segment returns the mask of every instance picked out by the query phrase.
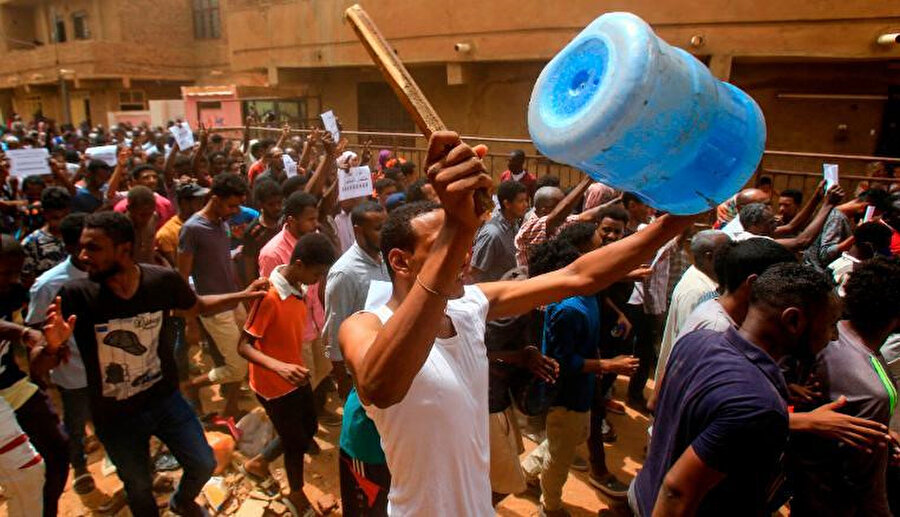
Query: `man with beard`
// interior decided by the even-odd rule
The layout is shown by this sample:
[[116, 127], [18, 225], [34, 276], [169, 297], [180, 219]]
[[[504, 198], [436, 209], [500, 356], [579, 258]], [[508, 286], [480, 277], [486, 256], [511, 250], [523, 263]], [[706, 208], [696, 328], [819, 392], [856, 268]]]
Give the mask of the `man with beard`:
[[50, 307], [45, 332], [50, 352], [63, 349], [70, 336], [74, 336], [85, 366], [91, 411], [97, 433], [124, 484], [129, 505], [133, 514], [138, 517], [158, 515], [157, 503], [152, 491], [149, 448], [150, 436], [156, 436], [166, 445], [184, 469], [184, 474], [170, 502], [170, 508], [180, 515], [202, 515], [202, 510], [194, 500], [212, 473], [215, 461], [197, 417], [178, 389], [178, 378], [173, 352], [173, 333], [169, 331], [174, 310], [188, 315], [221, 310], [245, 300], [264, 296], [265, 281], [257, 281], [243, 292], [197, 296], [175, 270], [146, 264], [136, 264], [132, 257], [135, 235], [134, 228], [126, 216], [113, 212], [100, 212], [86, 218], [82, 235], [80, 259], [88, 273], [88, 278], [76, 280], [63, 287], [57, 302]]
[[653, 436], [645, 464], [629, 490], [629, 504], [636, 515], [761, 515], [765, 513], [780, 469], [780, 460], [786, 449], [789, 430], [786, 382], [777, 364], [786, 354], [799, 358], [811, 358], [827, 344], [839, 315], [840, 307], [827, 277], [810, 267], [786, 263], [769, 267], [753, 284], [748, 312], [740, 327], [721, 332], [698, 330], [683, 337], [672, 352], [659, 393]]

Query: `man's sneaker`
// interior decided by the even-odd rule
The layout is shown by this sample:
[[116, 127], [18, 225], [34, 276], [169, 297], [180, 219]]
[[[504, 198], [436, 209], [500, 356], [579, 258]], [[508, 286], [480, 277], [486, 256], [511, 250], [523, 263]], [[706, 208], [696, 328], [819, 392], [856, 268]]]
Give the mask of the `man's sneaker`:
[[602, 440], [605, 443], [614, 443], [617, 439], [617, 435], [612, 425], [605, 419], [602, 422], [601, 430]]
[[625, 405], [615, 400], [611, 399], [607, 399], [605, 402], [605, 406], [607, 411], [615, 414], [624, 415], [625, 413]]
[[545, 510], [542, 505], [538, 513], [539, 517], [570, 517], [571, 515], [565, 507], [562, 507], [556, 510]]
[[587, 460], [580, 456], [576, 455], [569, 469], [580, 472], [585, 472], [589, 470], [589, 466]]
[[611, 498], [623, 500], [628, 498], [627, 496], [629, 485], [623, 483], [614, 476], [613, 474], [609, 473], [601, 477], [596, 477], [593, 473], [589, 475], [589, 483], [607, 496]]

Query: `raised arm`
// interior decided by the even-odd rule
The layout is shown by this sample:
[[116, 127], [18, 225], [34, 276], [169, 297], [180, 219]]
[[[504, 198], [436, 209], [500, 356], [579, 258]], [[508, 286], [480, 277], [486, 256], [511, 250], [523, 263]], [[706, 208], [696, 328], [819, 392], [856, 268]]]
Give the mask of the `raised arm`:
[[776, 227], [774, 234], [776, 238], [794, 235], [799, 232], [802, 227], [804, 227], [812, 216], [816, 208], [823, 197], [825, 183], [823, 179], [818, 185], [813, 194], [801, 208], [789, 223]]
[[573, 296], [594, 294], [627, 275], [638, 266], [652, 258], [657, 249], [678, 235], [694, 222], [695, 216], [682, 216], [664, 215], [637, 233], [584, 255], [565, 268], [522, 281], [504, 281], [478, 284], [490, 302], [488, 320], [521, 314], [532, 309]]
[[790, 238], [776, 239], [776, 241], [784, 246], [789, 250], [795, 252], [801, 251], [810, 245], [823, 229], [825, 223], [831, 212], [840, 202], [843, 197], [844, 193], [843, 189], [838, 185], [833, 185], [827, 192], [825, 201], [822, 205], [814, 218], [806, 228], [799, 235]]
[[326, 134], [322, 140], [326, 152], [326, 156], [319, 164], [316, 170], [305, 185], [305, 191], [314, 195], [321, 195], [325, 183], [325, 179], [336, 165], [335, 158], [335, 146], [330, 134]]
[[132, 157], [132, 152], [130, 148], [126, 147], [122, 147], [117, 154], [117, 162], [108, 184], [106, 195], [107, 201], [114, 201], [125, 176], [125, 170], [128, 159]]
[[194, 151], [192, 157], [192, 172], [195, 173], [199, 170], [199, 165], [200, 161], [205, 155], [208, 144], [208, 134], [202, 122], [198, 122], [198, 132], [199, 146]]
[[248, 116], [245, 121], [245, 124], [242, 132], [241, 151], [245, 155], [249, 153], [249, 149], [248, 149], [250, 138], [250, 128], [252, 121], [252, 117]]
[[274, 147], [283, 148], [283, 145], [287, 140], [290, 134], [290, 126], [288, 123], [284, 123], [280, 136]]
[[320, 134], [318, 128], [313, 128], [304, 143], [303, 149], [297, 166], [306, 170], [307, 170], [316, 145], [319, 140]]
[[587, 189], [593, 181], [590, 177], [585, 176], [574, 189], [572, 189], [556, 207], [548, 214], [546, 222], [546, 229], [547, 235], [553, 235], [556, 228], [562, 224], [583, 196]]
[[[378, 318], [369, 313], [360, 313], [350, 318], [340, 327], [338, 340], [345, 360], [354, 376], [361, 399], [380, 407], [388, 407], [403, 400], [413, 380], [425, 362], [445, 317], [445, 307], [449, 297], [458, 295], [459, 284], [457, 279], [472, 243], [476, 229], [482, 220], [475, 212], [474, 194], [477, 188], [490, 188], [492, 179], [484, 171], [483, 164], [470, 147], [461, 143], [456, 133], [442, 131], [432, 135], [426, 162], [429, 177], [443, 205], [443, 222], [417, 275], [408, 269], [394, 268], [395, 275], [406, 275], [411, 289], [400, 303], [393, 307], [393, 316], [382, 326]], [[399, 256], [397, 262], [404, 262]]]

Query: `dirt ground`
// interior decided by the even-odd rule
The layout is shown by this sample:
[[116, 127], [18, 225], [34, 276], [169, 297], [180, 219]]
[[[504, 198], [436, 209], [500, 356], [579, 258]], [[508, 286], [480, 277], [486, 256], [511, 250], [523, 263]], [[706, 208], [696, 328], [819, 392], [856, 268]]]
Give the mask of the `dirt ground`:
[[[626, 415], [610, 414], [608, 418], [618, 435], [618, 440], [613, 444], [606, 445], [608, 467], [623, 481], [629, 482], [641, 466], [647, 435], [648, 417], [628, 408]], [[313, 502], [328, 500], [328, 494], [339, 500], [339, 492], [337, 444], [340, 428], [320, 426], [316, 439], [322, 450], [320, 454], [311, 457], [307, 455], [306, 493]], [[601, 515], [617, 515], [609, 509], [608, 503], [588, 482], [586, 473], [572, 471], [564, 488], [563, 501], [574, 516]], [[507, 497], [496, 509], [499, 516], [526, 516], [537, 515], [538, 497], [529, 495]], [[102, 450], [90, 454], [89, 467], [99, 488], [110, 494], [121, 488], [121, 483], [114, 473], [105, 477], [101, 472], [103, 461]], [[65, 517], [78, 517], [91, 515], [71, 488], [72, 475], [61, 501], [59, 515]], [[242, 504], [241, 497], [231, 496], [238, 502], [226, 504], [221, 514], [244, 515], [238, 510]], [[273, 465], [274, 476], [286, 487], [281, 460]], [[217, 409], [221, 402], [208, 392], [209, 401], [204, 408], [207, 412]], [[617, 383], [617, 393], [625, 393], [625, 384], [621, 378]], [[232, 480], [242, 478], [232, 469], [225, 474]], [[127, 517], [132, 514], [125, 508], [114, 515], [118, 517]], [[583, 444], [579, 449], [579, 455], [587, 459], [587, 448]], [[245, 404], [247, 410], [255, 405], [255, 401], [247, 397]], [[526, 454], [536, 445], [525, 439]], [[0, 515], [6, 515], [5, 503], [0, 502]], [[333, 399], [329, 401], [329, 407], [339, 411], [336, 403]], [[159, 495], [160, 501], [166, 501], [170, 492]], [[341, 515], [339, 506], [332, 511], [330, 515]], [[261, 512], [247, 512], [246, 515], [263, 515]], [[279, 515], [270, 511], [266, 515]]]

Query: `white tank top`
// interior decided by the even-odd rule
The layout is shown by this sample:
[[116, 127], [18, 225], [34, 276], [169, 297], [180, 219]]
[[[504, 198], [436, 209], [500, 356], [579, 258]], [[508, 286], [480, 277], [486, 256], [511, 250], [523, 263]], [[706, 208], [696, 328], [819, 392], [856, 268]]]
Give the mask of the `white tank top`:
[[[437, 338], [427, 358], [402, 401], [386, 409], [364, 406], [368, 415], [376, 424], [392, 478], [388, 501], [388, 514], [392, 516], [493, 516], [489, 475], [488, 394], [488, 363], [484, 337], [488, 301], [480, 289], [474, 286], [466, 286], [464, 297], [448, 302], [446, 312], [456, 331], [456, 336], [447, 339]], [[393, 313], [386, 305], [372, 311], [385, 323]]]

